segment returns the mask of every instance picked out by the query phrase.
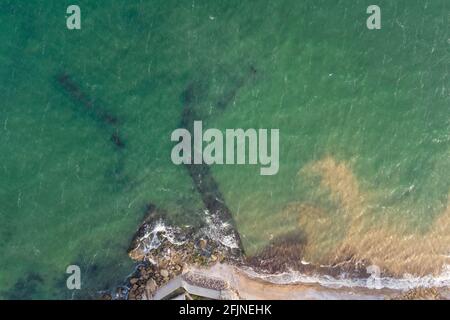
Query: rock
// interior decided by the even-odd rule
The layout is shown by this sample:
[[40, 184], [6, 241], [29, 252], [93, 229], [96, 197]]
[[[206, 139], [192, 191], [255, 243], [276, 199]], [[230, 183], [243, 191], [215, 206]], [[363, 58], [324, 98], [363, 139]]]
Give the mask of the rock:
[[[234, 256], [240, 257], [240, 250], [235, 251], [225, 248], [218, 243], [208, 237], [186, 230], [180, 232], [183, 242], [180, 244], [174, 244], [163, 238], [159, 247], [153, 249], [149, 252], [145, 251], [146, 243], [149, 239], [145, 239], [141, 236], [150, 229], [153, 229], [153, 221], [157, 221], [153, 218], [146, 219], [145, 224], [138, 231], [130, 247], [129, 254], [134, 260], [145, 262], [138, 267], [134, 275], [131, 276], [128, 284], [131, 288], [127, 295], [131, 299], [151, 299], [158, 287], [166, 283], [176, 275], [180, 274], [185, 269], [191, 265], [202, 266], [212, 265], [214, 263], [232, 260]], [[124, 292], [124, 299], [126, 295]]]
[[161, 276], [165, 278], [168, 278], [169, 277], [169, 273], [166, 269], [162, 269], [160, 272]]
[[116, 297], [121, 300], [125, 299], [125, 298], [127, 294], [124, 288], [122, 287], [121, 287], [116, 290]]
[[107, 293], [105, 293], [100, 296], [100, 300], [112, 300], [112, 298], [111, 294]]
[[144, 252], [139, 248], [137, 248], [129, 252], [129, 255], [131, 259], [136, 261], [140, 261], [144, 260], [145, 256], [145, 252]]
[[145, 288], [146, 294], [148, 298], [151, 298], [156, 291], [157, 289], [157, 285], [155, 280], [153, 279], [149, 279], [146, 284]]
[[199, 247], [203, 250], [206, 248], [207, 244], [207, 240], [203, 239], [200, 239], [199, 242]]

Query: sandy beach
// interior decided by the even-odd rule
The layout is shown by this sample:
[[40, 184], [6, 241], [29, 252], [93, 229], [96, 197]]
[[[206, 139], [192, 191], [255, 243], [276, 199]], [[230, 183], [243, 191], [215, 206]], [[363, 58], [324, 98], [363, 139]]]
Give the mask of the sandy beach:
[[361, 288], [354, 289], [346, 288], [328, 288], [315, 284], [304, 284], [300, 283], [294, 284], [278, 284], [269, 282], [251, 275], [243, 270], [237, 267], [225, 264], [217, 264], [208, 269], [191, 267], [187, 270], [200, 273], [203, 275], [226, 280], [230, 285], [238, 294], [238, 298], [246, 300], [311, 300], [334, 299], [383, 299], [397, 295], [399, 294], [393, 290], [381, 290], [377, 291]]
[[227, 281], [232, 289], [238, 294], [237, 298], [247, 300], [322, 300], [326, 299], [337, 300], [368, 300], [403, 299], [450, 299], [450, 290], [445, 288], [439, 288], [417, 289], [406, 291], [387, 289], [372, 289], [361, 287], [328, 287], [317, 284], [306, 284], [302, 283], [288, 284], [276, 284], [251, 275], [238, 267], [226, 264], [217, 264], [209, 268], [199, 268], [193, 267], [187, 268], [187, 271], [198, 272], [205, 276], [209, 276], [213, 278], [219, 278]]

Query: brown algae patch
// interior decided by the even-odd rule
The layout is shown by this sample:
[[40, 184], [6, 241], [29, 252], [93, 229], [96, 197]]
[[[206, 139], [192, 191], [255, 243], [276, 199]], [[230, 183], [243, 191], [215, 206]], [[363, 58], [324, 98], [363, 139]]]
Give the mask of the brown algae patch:
[[[321, 160], [307, 165], [298, 173], [303, 177], [319, 176], [320, 180], [320, 187], [328, 191], [331, 199], [338, 204], [337, 214], [325, 214], [321, 209], [302, 204], [295, 203], [288, 206], [286, 210], [292, 213], [297, 212], [299, 226], [308, 241], [304, 249], [305, 259], [311, 258], [314, 262], [333, 265], [346, 261], [350, 258], [354, 263], [365, 261], [378, 266], [386, 274], [401, 277], [406, 273], [416, 276], [431, 274], [436, 275], [442, 272], [444, 266], [450, 262], [449, 256], [450, 250], [450, 204], [442, 213], [427, 233], [416, 233], [406, 229], [402, 223], [395, 225], [382, 218], [375, 221], [370, 213], [371, 204], [369, 199], [373, 198], [371, 192], [362, 192], [357, 179], [348, 165], [343, 162], [338, 162], [330, 156]], [[333, 245], [333, 234], [339, 233], [338, 229], [344, 227], [344, 237]], [[319, 250], [321, 257], [316, 257]], [[339, 226], [343, 221], [345, 226]]]

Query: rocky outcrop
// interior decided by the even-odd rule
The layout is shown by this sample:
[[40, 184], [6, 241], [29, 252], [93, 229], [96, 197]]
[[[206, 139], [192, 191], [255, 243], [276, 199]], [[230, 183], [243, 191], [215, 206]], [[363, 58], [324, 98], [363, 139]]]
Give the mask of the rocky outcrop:
[[117, 293], [117, 298], [125, 298], [133, 300], [150, 299], [158, 288], [183, 272], [187, 266], [209, 266], [216, 263], [229, 262], [235, 263], [241, 261], [241, 251], [236, 248], [230, 248], [208, 236], [208, 232], [203, 229], [196, 231], [190, 228], [181, 228], [168, 225], [162, 218], [165, 214], [153, 206], [149, 205], [147, 218], [136, 233], [129, 249], [129, 256], [139, 264], [132, 276], [127, 281], [128, 292]]

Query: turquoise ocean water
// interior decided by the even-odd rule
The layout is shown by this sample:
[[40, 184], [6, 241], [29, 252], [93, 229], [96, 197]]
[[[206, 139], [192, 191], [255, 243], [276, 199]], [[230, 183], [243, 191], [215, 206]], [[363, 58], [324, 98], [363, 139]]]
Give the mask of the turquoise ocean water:
[[[256, 254], [273, 239], [290, 233], [305, 232], [310, 240], [305, 259], [325, 263], [340, 243], [358, 243], [354, 249], [369, 252], [385, 234], [374, 234], [376, 242], [349, 236], [356, 225], [370, 235], [372, 225], [402, 240], [409, 235], [411, 251], [431, 265], [423, 271], [436, 270], [433, 257], [424, 256], [420, 243], [424, 238], [440, 256], [450, 253], [448, 207], [450, 187], [450, 122], [449, 67], [450, 57], [449, 0], [376, 1], [382, 10], [382, 30], [371, 31], [366, 28], [366, 7], [374, 2], [365, 0], [245, 1], [156, 1], [116, 0], [97, 2], [81, 0], [82, 30], [70, 31], [66, 29], [65, 12], [71, 1], [0, 1], [0, 298], [71, 298], [74, 294], [66, 289], [65, 268], [76, 263], [83, 269], [83, 289], [74, 296], [83, 297], [119, 284], [134, 268], [125, 251], [150, 202], [165, 210], [174, 223], [199, 225], [203, 218], [203, 205], [185, 168], [172, 165], [170, 133], [179, 126], [183, 110], [182, 93], [193, 82], [200, 90], [197, 107], [206, 128], [280, 128], [280, 172], [274, 176], [259, 176], [259, 166], [214, 166], [211, 170], [232, 212], [248, 255]], [[116, 147], [109, 138], [114, 130], [64, 90], [57, 78], [65, 73], [99, 109], [117, 117], [123, 148]], [[397, 268], [395, 249], [392, 256], [373, 256], [393, 270]], [[222, 111], [216, 105], [227, 96], [233, 97]], [[256, 68], [256, 76], [246, 82], [249, 68]], [[410, 267], [414, 271], [415, 256], [408, 256]], [[318, 210], [320, 218], [305, 218]], [[383, 247], [389, 253], [392, 242]]]

